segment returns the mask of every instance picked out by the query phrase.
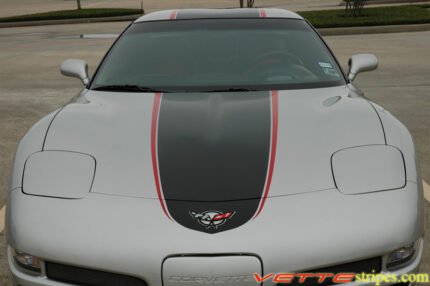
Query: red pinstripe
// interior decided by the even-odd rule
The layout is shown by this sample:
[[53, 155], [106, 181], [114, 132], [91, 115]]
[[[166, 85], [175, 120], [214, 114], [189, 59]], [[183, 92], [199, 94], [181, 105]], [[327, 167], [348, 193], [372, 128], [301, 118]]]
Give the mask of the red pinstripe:
[[278, 91], [272, 91], [271, 94], [272, 121], [271, 144], [268, 172], [266, 180], [265, 188], [261, 203], [257, 212], [254, 218], [255, 218], [259, 215], [263, 208], [268, 194], [270, 189], [274, 167], [275, 160], [276, 156], [277, 143], [278, 133]]
[[267, 16], [266, 11], [263, 9], [259, 9], [259, 17], [262, 18], [266, 18]]
[[177, 17], [177, 11], [173, 11], [170, 16], [171, 21], [172, 20], [175, 20]]
[[161, 189], [161, 185], [160, 181], [158, 165], [157, 146], [157, 138], [158, 120], [162, 93], [155, 93], [152, 113], [151, 136], [151, 151], [153, 170], [157, 193], [161, 206], [166, 216], [171, 220], [172, 220], [168, 212], [165, 204], [163, 195]]
[[[259, 208], [254, 217], [255, 219], [260, 214], [263, 208], [270, 189], [276, 155], [278, 131], [278, 91], [271, 91], [271, 111], [272, 115], [271, 138], [271, 146], [268, 170], [264, 192]], [[158, 167], [157, 144], [157, 140], [158, 118], [162, 94], [157, 92], [154, 97], [154, 101], [152, 115], [151, 138], [151, 150], [153, 169], [154, 177], [159, 201], [165, 215], [171, 220], [172, 220], [167, 210], [162, 193]]]

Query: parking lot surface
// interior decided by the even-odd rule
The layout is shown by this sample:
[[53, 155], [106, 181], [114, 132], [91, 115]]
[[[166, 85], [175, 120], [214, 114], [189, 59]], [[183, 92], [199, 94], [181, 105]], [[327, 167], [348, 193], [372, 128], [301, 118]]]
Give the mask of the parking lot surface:
[[[114, 23], [82, 24], [0, 29], [0, 183], [0, 210], [4, 207], [13, 154], [20, 139], [33, 124], [44, 115], [69, 101], [82, 88], [78, 80], [62, 77], [59, 72], [59, 66], [65, 58], [80, 58], [88, 61], [92, 73], [103, 55], [114, 39], [90, 35], [99, 34], [115, 34], [126, 28], [127, 22]], [[356, 81], [370, 99], [384, 106], [399, 118], [408, 126], [416, 141], [421, 157], [423, 179], [430, 182], [430, 67], [429, 63], [430, 49], [430, 32], [347, 36], [326, 37], [326, 39], [342, 64], [346, 66], [348, 57], [355, 53], [374, 53], [379, 57], [380, 66], [377, 71], [360, 75]], [[0, 286], [10, 286], [7, 276], [4, 234], [0, 232]], [[429, 240], [427, 236], [422, 272], [430, 273]], [[427, 201], [427, 224], [430, 223], [429, 203]], [[89, 37], [80, 38], [80, 34], [85, 34]]]

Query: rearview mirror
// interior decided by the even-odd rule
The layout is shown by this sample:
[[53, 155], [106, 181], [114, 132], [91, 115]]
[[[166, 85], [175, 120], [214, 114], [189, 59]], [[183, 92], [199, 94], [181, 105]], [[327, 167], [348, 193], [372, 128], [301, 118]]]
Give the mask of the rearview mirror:
[[89, 82], [88, 73], [88, 66], [86, 62], [82, 60], [76, 59], [68, 59], [63, 62], [61, 66], [61, 73], [65, 76], [74, 77], [80, 79], [82, 83], [86, 86]]
[[356, 77], [359, 73], [364, 72], [371, 71], [376, 69], [378, 65], [378, 60], [376, 56], [372, 54], [356, 54], [358, 55], [354, 55], [350, 58], [348, 63], [349, 67], [348, 79], [352, 82]]

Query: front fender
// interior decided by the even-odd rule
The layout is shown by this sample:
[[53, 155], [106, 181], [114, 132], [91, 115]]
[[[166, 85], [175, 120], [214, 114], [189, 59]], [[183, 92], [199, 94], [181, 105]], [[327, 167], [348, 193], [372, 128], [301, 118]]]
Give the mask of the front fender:
[[10, 190], [22, 187], [22, 177], [25, 164], [26, 161], [29, 156], [34, 153], [43, 150], [44, 141], [49, 128], [56, 115], [60, 112], [61, 108], [52, 112], [44, 117], [31, 127], [29, 131], [23, 137], [18, 145], [17, 150], [15, 154], [14, 163], [12, 169], [12, 176], [10, 182]]

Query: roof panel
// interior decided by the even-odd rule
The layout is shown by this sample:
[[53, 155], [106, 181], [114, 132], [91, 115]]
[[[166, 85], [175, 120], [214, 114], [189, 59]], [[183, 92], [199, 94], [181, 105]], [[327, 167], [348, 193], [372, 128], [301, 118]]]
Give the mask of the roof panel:
[[[167, 10], [159, 11], [148, 14], [143, 16], [136, 20], [136, 22], [157, 21], [161, 20], [178, 19], [198, 19], [221, 18], [257, 18], [261, 15], [260, 11], [264, 9], [265, 13], [264, 13], [267, 18], [281, 18], [300, 19], [304, 19], [296, 13], [287, 10], [276, 8], [235, 8], [233, 9], [189, 9]], [[173, 14], [176, 17], [172, 17]]]

